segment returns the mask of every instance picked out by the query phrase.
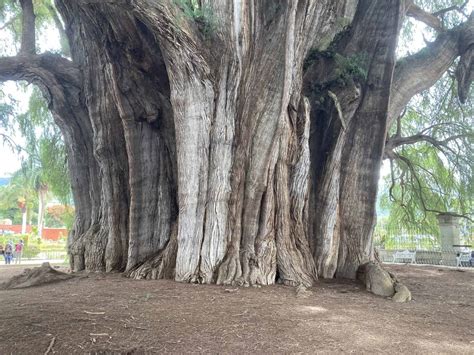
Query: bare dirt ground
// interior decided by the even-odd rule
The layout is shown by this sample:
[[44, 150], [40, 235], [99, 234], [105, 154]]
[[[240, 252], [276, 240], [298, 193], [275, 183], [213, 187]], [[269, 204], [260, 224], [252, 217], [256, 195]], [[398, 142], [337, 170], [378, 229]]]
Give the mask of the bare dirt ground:
[[[321, 282], [312, 289], [313, 293], [306, 298], [296, 298], [294, 288], [280, 286], [266, 287], [258, 289], [182, 284], [170, 281], [134, 281], [115, 275], [92, 274], [87, 278], [69, 280], [60, 283], [19, 290], [0, 291], [0, 354], [44, 354], [52, 343], [49, 354], [91, 353], [96, 354], [119, 353], [133, 354], [150, 353], [315, 353], [342, 352], [367, 353], [441, 353], [474, 354], [474, 274], [472, 270], [461, 271], [431, 267], [394, 265], [386, 267], [397, 274], [399, 279], [411, 289], [415, 301], [399, 304], [371, 295], [354, 283]], [[21, 267], [0, 267], [0, 282], [22, 271]]]

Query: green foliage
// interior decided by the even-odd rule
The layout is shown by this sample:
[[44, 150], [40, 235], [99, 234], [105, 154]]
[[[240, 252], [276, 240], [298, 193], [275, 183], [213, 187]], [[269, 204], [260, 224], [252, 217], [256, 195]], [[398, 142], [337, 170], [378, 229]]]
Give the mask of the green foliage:
[[45, 139], [40, 142], [39, 151], [39, 155], [41, 163], [42, 175], [43, 181], [48, 185], [50, 190], [62, 203], [66, 204], [71, 201], [71, 189], [67, 164], [67, 158], [64, 145], [59, 136], [54, 139], [49, 140]]
[[305, 60], [304, 69], [305, 71], [314, 61], [321, 60], [325, 60], [329, 69], [330, 64], [328, 63], [332, 62], [332, 71], [325, 82], [313, 82], [311, 85], [312, 102], [321, 105], [326, 101], [327, 95], [327, 91], [337, 87], [345, 87], [353, 83], [362, 83], [366, 81], [368, 73], [368, 59], [366, 53], [361, 53], [346, 57], [330, 50], [320, 51], [316, 49], [312, 49]]
[[217, 19], [213, 12], [211, 7], [207, 5], [203, 6], [199, 4], [197, 0], [174, 0], [176, 4], [180, 7], [183, 12], [184, 17], [191, 20], [195, 22], [202, 33], [206, 38], [210, 37], [215, 31], [217, 26]]
[[12, 242], [14, 245], [22, 240], [24, 241], [23, 258], [26, 259], [35, 258], [41, 253], [45, 254], [48, 258], [57, 258], [66, 251], [67, 247], [65, 239], [57, 241], [44, 241], [37, 237], [31, 234], [27, 235], [16, 234], [12, 235], [0, 235], [0, 245], [5, 246], [8, 242]]
[[29, 235], [13, 234], [9, 235], [0, 235], [0, 245], [5, 246], [8, 242], [12, 242], [13, 246], [21, 240], [27, 245], [30, 237]]
[[[421, 140], [416, 143], [401, 146], [395, 150], [397, 158], [392, 161], [392, 176], [386, 178], [381, 191], [381, 206], [389, 211], [387, 224], [389, 228], [399, 228], [403, 226], [420, 228], [433, 235], [438, 234], [438, 224], [436, 218], [437, 212], [451, 212], [472, 217], [474, 196], [474, 178], [473, 145], [474, 137], [473, 126], [474, 108], [472, 95], [465, 107], [460, 105], [456, 96], [456, 86], [450, 75], [445, 75], [435, 86], [412, 99], [402, 120], [400, 129], [404, 137], [422, 135], [429, 137], [429, 140]], [[391, 135], [395, 134], [397, 128], [392, 126]]]
[[331, 78], [331, 82], [343, 86], [349, 81], [363, 82], [367, 79], [368, 71], [368, 60], [367, 53], [359, 53], [347, 57], [335, 52], [331, 50], [322, 51], [312, 48], [305, 59], [303, 67], [304, 71], [315, 61], [322, 58], [333, 59], [335, 64], [334, 72]]
[[[0, 26], [3, 32], [0, 41], [3, 42], [0, 46], [0, 54], [9, 55], [15, 55], [19, 49], [21, 38], [22, 29], [21, 12], [19, 1], [15, 0], [0, 0]], [[69, 48], [62, 24], [54, 4], [54, 0], [33, 0], [35, 14], [36, 34], [38, 47], [45, 43], [48, 43], [47, 36], [51, 34], [51, 29], [55, 29], [60, 32], [61, 46], [57, 51], [65, 55], [69, 55]]]
[[357, 82], [364, 82], [367, 78], [368, 73], [367, 69], [368, 63], [367, 53], [359, 53], [354, 55], [347, 57], [337, 54], [334, 56], [337, 65], [336, 74], [340, 78], [337, 78], [345, 83], [350, 80], [353, 80]]
[[24, 251], [28, 248], [33, 248], [38, 250], [38, 252], [40, 251], [40, 247], [39, 246], [42, 242], [40, 238], [37, 237], [33, 234], [13, 234], [11, 235], [0, 235], [0, 245], [1, 245], [5, 246], [8, 242], [12, 242], [13, 246], [21, 241], [23, 241], [24, 245]]
[[43, 187], [48, 189], [59, 199], [64, 203], [70, 202], [71, 198], [71, 191], [68, 173], [67, 158], [64, 144], [60, 130], [54, 122], [41, 93], [38, 88], [34, 88], [30, 97], [29, 104], [29, 110], [25, 113], [16, 115], [16, 121], [19, 126], [19, 131], [26, 141], [25, 151], [29, 154], [23, 162], [22, 171], [24, 178], [22, 183], [29, 185], [36, 191]]
[[[49, 191], [65, 205], [71, 202], [71, 193], [70, 182], [68, 177], [67, 160], [65, 149], [61, 133], [55, 124], [40, 91], [35, 87], [31, 93], [28, 112], [21, 114], [16, 113], [16, 108], [10, 104], [8, 113], [2, 116], [1, 126], [5, 132], [11, 135], [20, 133], [24, 138], [26, 143], [19, 149], [22, 153], [22, 167], [13, 177], [9, 185], [0, 188], [0, 218], [11, 218], [15, 224], [21, 224], [21, 214], [17, 205], [18, 198], [25, 198], [27, 205], [28, 222], [35, 220], [38, 206], [38, 193]], [[14, 148], [18, 148], [14, 142], [8, 141]]]
[[13, 131], [13, 119], [15, 111], [15, 101], [10, 97], [6, 95], [0, 85], [0, 143], [11, 148], [12, 150], [16, 150], [17, 148], [16, 144], [8, 133]]
[[37, 194], [31, 183], [30, 176], [26, 175], [20, 170], [12, 178], [9, 184], [0, 188], [0, 218], [11, 218], [15, 224], [21, 224], [22, 220], [22, 215], [18, 206], [18, 199], [23, 198], [26, 202], [27, 215], [30, 221], [35, 215], [34, 211], [36, 210], [38, 205]]
[[333, 58], [334, 56], [334, 52], [329, 50], [324, 50], [322, 51], [316, 48], [311, 48], [308, 53], [303, 64], [303, 69], [304, 71], [313, 63], [321, 58]]
[[64, 205], [56, 205], [47, 208], [45, 217], [46, 221], [46, 226], [54, 228], [61, 228], [65, 227], [66, 229], [71, 230], [73, 226], [74, 220], [74, 216], [75, 212], [73, 207]]
[[[432, 42], [438, 34], [433, 29], [411, 17], [406, 16], [401, 30], [399, 44], [397, 50], [399, 58], [416, 52], [420, 49], [416, 44], [415, 37], [420, 38], [421, 33], [425, 39]], [[430, 13], [435, 13], [438, 11], [449, 8], [453, 6], [460, 6], [464, 4], [465, 0], [416, 0], [415, 3], [421, 8]], [[460, 24], [466, 20], [463, 14], [456, 10], [452, 10], [441, 15], [439, 17], [444, 27], [448, 29], [452, 28]], [[464, 11], [468, 15], [470, 11], [465, 8]]]
[[41, 251], [37, 244], [30, 244], [29, 246], [25, 246], [22, 257], [25, 259], [28, 259], [37, 257]]

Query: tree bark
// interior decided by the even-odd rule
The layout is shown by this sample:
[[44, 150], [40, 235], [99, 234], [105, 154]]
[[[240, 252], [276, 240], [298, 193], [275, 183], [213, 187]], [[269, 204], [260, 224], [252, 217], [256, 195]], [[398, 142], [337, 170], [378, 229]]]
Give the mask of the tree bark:
[[[358, 267], [372, 258], [372, 231], [375, 221], [375, 206], [378, 178], [384, 143], [383, 135], [386, 130], [388, 105], [394, 64], [398, 30], [403, 13], [403, 2], [384, 3], [360, 1], [352, 24], [332, 46], [332, 52], [320, 53], [307, 72], [305, 78], [306, 86], [305, 91], [312, 100], [313, 134], [311, 141], [312, 152], [313, 202], [312, 247], [320, 275], [324, 277], [334, 277], [355, 278]], [[349, 77], [349, 70], [361, 70], [360, 77]], [[387, 18], [382, 14], [390, 14]]]

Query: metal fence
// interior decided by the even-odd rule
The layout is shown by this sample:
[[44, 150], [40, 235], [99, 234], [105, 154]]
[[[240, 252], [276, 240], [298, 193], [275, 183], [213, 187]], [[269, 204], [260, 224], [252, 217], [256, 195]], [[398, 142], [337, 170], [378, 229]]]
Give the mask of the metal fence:
[[414, 250], [438, 250], [441, 246], [439, 234], [431, 233], [421, 229], [416, 229], [412, 228], [408, 229], [397, 228], [399, 229], [389, 228], [376, 228], [374, 235], [374, 240], [375, 246], [382, 249], [399, 250], [403, 249]]
[[413, 228], [408, 229], [400, 228], [396, 229], [382, 228], [376, 228], [374, 235], [374, 245], [378, 253], [380, 261], [385, 262], [410, 263], [440, 265], [459, 267], [474, 267], [474, 249], [473, 230], [471, 225], [461, 230], [460, 245], [442, 246], [440, 235], [435, 231], [429, 231]]
[[419, 264], [440, 265], [458, 267], [474, 267], [474, 249], [467, 247], [457, 248], [433, 250], [400, 249], [390, 250], [376, 248], [378, 255], [380, 261], [387, 263], [412, 263]]
[[25, 260], [66, 260], [68, 256], [66, 251], [42, 251], [33, 256], [29, 256], [27, 255], [22, 258]]

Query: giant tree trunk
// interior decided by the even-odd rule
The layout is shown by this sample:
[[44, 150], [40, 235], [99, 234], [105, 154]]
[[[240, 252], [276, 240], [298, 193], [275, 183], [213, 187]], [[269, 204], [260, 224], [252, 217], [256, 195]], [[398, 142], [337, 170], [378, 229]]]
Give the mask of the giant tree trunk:
[[[76, 229], [70, 237], [70, 251], [75, 269], [123, 271], [136, 278], [174, 277], [178, 281], [250, 285], [280, 283], [310, 285], [320, 275], [354, 277], [358, 266], [370, 258], [377, 170], [381, 160], [394, 51], [401, 9], [398, 0], [389, 9], [380, 2], [361, 1], [351, 29], [332, 45], [343, 57], [366, 51], [371, 60], [364, 69], [369, 72], [365, 82], [356, 84], [356, 100], [334, 104], [346, 89], [335, 90], [335, 102], [326, 103], [326, 113], [320, 113], [313, 94], [303, 95], [304, 63], [311, 48], [323, 50], [341, 28], [330, 24], [336, 19], [353, 14], [354, 9], [343, 2], [313, 1], [202, 2], [201, 7], [211, 14], [208, 18], [192, 18], [192, 3], [170, 1], [132, 1], [127, 11], [114, 3], [82, 2], [58, 0], [57, 5], [65, 21], [74, 63], [81, 68], [81, 93], [90, 124], [82, 121], [92, 141], [93, 151], [100, 173], [100, 198], [91, 204], [81, 203], [82, 194], [78, 196]], [[317, 74], [312, 63], [305, 76], [305, 82], [325, 84], [337, 64], [326, 63]], [[346, 127], [335, 124], [338, 104], [343, 113]], [[365, 36], [371, 36], [381, 44], [366, 49]], [[84, 168], [77, 169], [78, 162], [72, 161], [72, 176], [84, 174]], [[381, 21], [380, 13], [390, 11], [390, 21]], [[82, 215], [92, 222], [81, 226]], [[94, 205], [94, 218], [87, 210]], [[349, 163], [341, 167], [341, 159]], [[363, 142], [372, 139], [369, 147]], [[327, 98], [326, 91], [318, 94]]]
[[313, 54], [313, 61], [305, 76], [306, 87], [305, 91], [312, 100], [312, 114], [313, 134], [311, 138], [313, 185], [312, 211], [313, 251], [320, 275], [327, 277], [336, 276], [350, 278], [355, 278], [358, 267], [372, 258], [372, 232], [375, 222], [375, 204], [378, 180], [387, 126], [387, 116], [398, 31], [403, 13], [402, 0], [388, 3], [360, 1], [351, 28], [341, 34], [340, 39], [331, 46], [330, 50]]
[[[378, 176], [389, 119], [416, 89], [434, 80], [435, 75], [416, 88], [394, 79], [394, 54], [401, 21], [407, 9], [404, 1], [224, 0], [220, 1], [156, 0], [55, 0], [64, 21], [71, 48], [72, 61], [50, 54], [36, 55], [31, 34], [24, 39], [19, 56], [0, 60], [0, 80], [27, 80], [40, 86], [65, 137], [77, 218], [68, 240], [72, 270], [119, 271], [135, 278], [173, 278], [179, 281], [247, 285], [265, 285], [281, 282], [292, 285], [311, 285], [319, 276], [355, 278], [358, 267], [372, 258], [372, 231], [375, 220], [375, 204]], [[445, 54], [434, 51], [444, 66], [458, 54], [454, 49]], [[32, 17], [31, 0], [22, 0], [25, 15]], [[397, 66], [398, 79], [407, 76], [407, 65]], [[466, 68], [458, 75], [464, 78], [463, 89], [471, 82]], [[449, 47], [469, 52], [469, 45]], [[470, 37], [455, 35], [444, 37], [453, 40]], [[470, 27], [464, 26], [455, 31], [466, 32]]]

